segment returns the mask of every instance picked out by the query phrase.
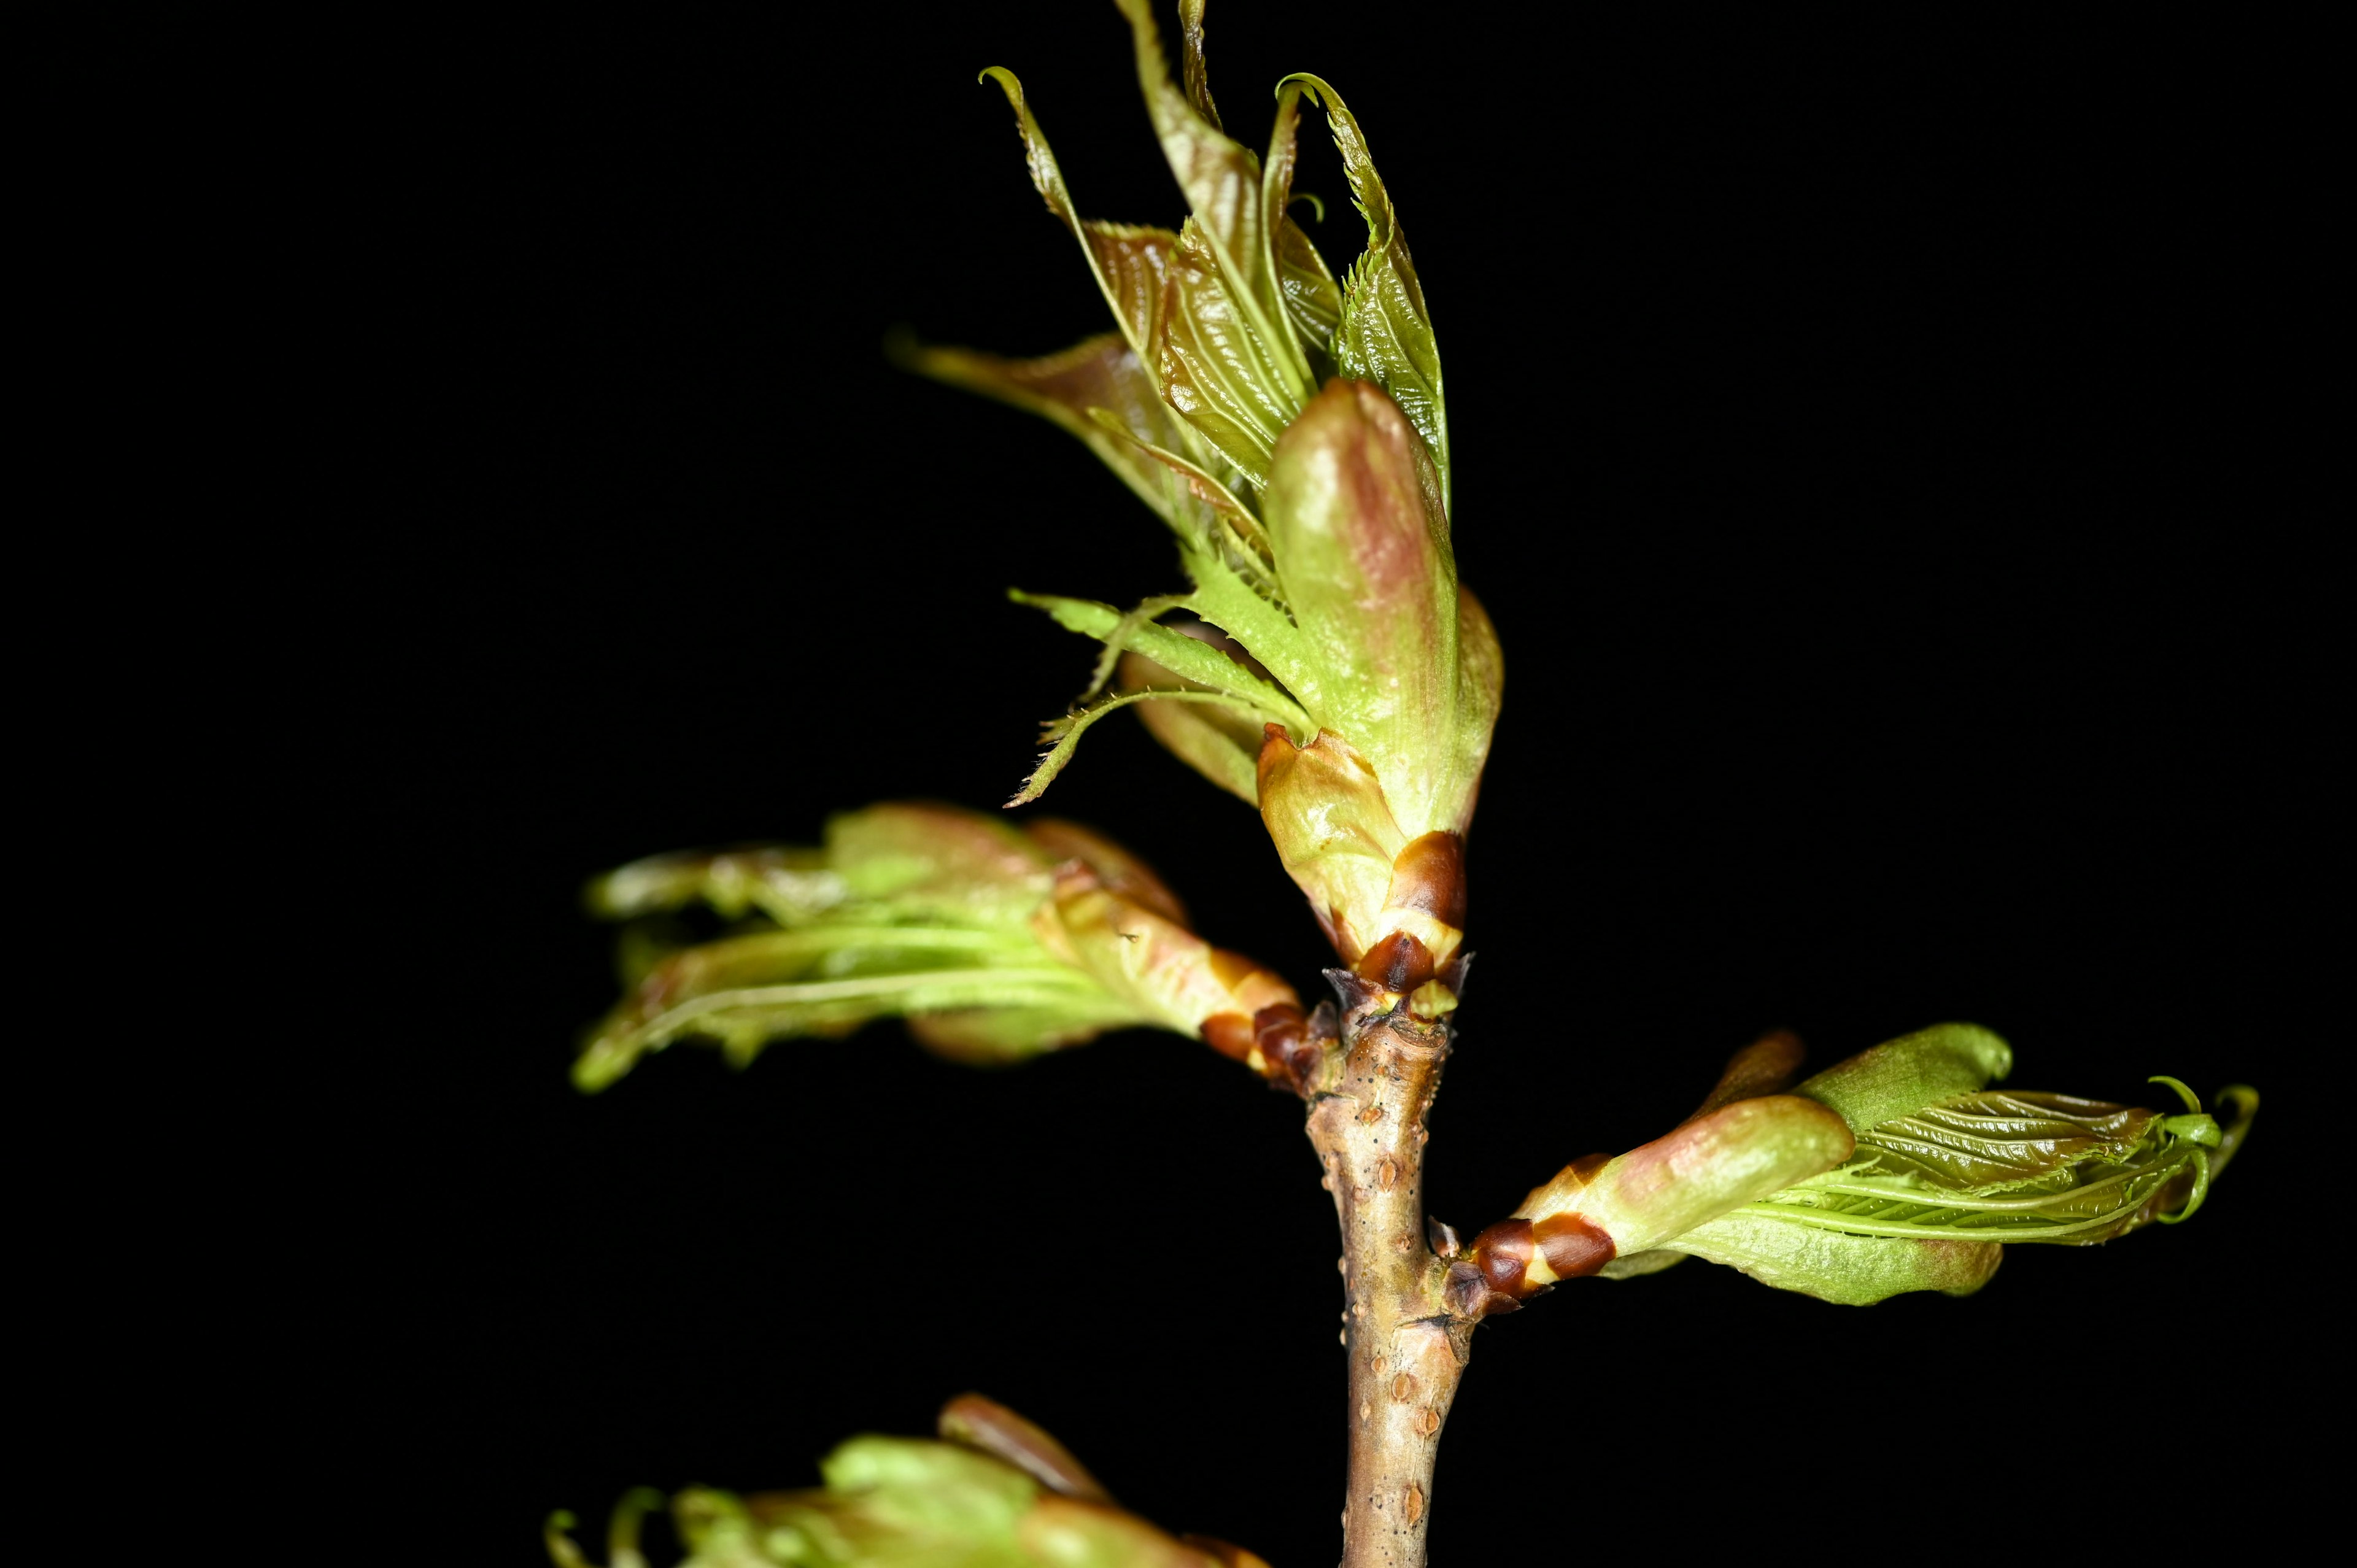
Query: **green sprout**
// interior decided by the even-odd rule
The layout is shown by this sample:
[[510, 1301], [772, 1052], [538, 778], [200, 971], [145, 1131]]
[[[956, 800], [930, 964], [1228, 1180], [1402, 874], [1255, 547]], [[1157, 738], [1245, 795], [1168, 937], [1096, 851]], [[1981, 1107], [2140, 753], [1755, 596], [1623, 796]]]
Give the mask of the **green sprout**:
[[[1480, 1322], [1583, 1278], [1638, 1279], [1695, 1256], [1826, 1302], [1862, 1306], [1910, 1291], [1968, 1294], [1987, 1283], [2008, 1244], [2090, 1245], [2193, 1216], [2249, 1133], [2257, 1093], [2228, 1087], [2214, 1117], [2182, 1082], [2157, 1076], [2182, 1109], [2157, 1110], [2009, 1088], [2010, 1045], [1980, 1026], [1946, 1023], [1868, 1048], [1804, 1079], [1799, 1040], [1773, 1033], [1736, 1053], [1695, 1112], [1649, 1144], [1573, 1161], [1467, 1241], [1423, 1211], [1426, 1122], [1453, 1036], [1466, 963], [1463, 844], [1500, 709], [1503, 664], [1491, 619], [1456, 575], [1446, 395], [1431, 317], [1392, 201], [1352, 113], [1318, 77], [1286, 77], [1265, 157], [1226, 135], [1203, 69], [1202, 0], [1182, 0], [1182, 67], [1174, 80], [1146, 0], [1121, 0], [1151, 122], [1192, 213], [1178, 231], [1084, 220], [1015, 74], [984, 71], [1012, 104], [1033, 186], [1075, 238], [1114, 329], [1040, 360], [900, 343], [907, 367], [1039, 413], [1079, 439], [1164, 521], [1189, 586], [1126, 607], [1040, 593], [1016, 596], [1101, 647], [1080, 703], [1047, 727], [1045, 755], [1009, 804], [1038, 800], [1099, 721], [1131, 709], [1181, 762], [1253, 807], [1336, 952], [1331, 998], [1312, 1009], [1274, 972], [1198, 936], [1172, 890], [1118, 843], [1074, 824], [914, 804], [873, 805], [835, 818], [819, 846], [663, 856], [615, 870], [590, 890], [597, 913], [626, 921], [623, 1000], [591, 1033], [575, 1071], [583, 1090], [607, 1090], [649, 1051], [701, 1039], [742, 1064], [776, 1039], [841, 1035], [896, 1016], [928, 1047], [963, 1061], [1002, 1065], [1138, 1026], [1196, 1036], [1301, 1101], [1342, 1231], [1351, 1426], [1343, 1562], [1353, 1568], [1424, 1563], [1436, 1446]], [[1125, 1511], [1052, 1436], [972, 1394], [950, 1402], [935, 1438], [854, 1437], [823, 1461], [819, 1488], [748, 1496], [691, 1488], [669, 1502], [695, 1568], [785, 1564], [1256, 1564], [1240, 1547], [1168, 1533]], [[1368, 233], [1364, 250], [1339, 281], [1291, 216], [1297, 126], [1305, 102], [1323, 111]], [[635, 1492], [615, 1511], [607, 1562], [640, 1566], [639, 1521], [659, 1498]], [[546, 1544], [559, 1568], [588, 1563], [558, 1514]], [[674, 918], [694, 907], [723, 923], [718, 937], [685, 940]]]

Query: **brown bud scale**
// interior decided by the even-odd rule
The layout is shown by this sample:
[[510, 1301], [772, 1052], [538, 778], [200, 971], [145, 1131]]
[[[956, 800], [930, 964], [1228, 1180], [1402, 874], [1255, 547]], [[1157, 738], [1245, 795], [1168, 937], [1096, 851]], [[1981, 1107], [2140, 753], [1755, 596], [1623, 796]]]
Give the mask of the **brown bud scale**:
[[1395, 857], [1387, 898], [1390, 907], [1416, 908], [1452, 927], [1463, 929], [1466, 918], [1466, 889], [1462, 838], [1454, 832], [1437, 830], [1410, 842]]
[[1200, 1032], [1205, 1042], [1221, 1054], [1242, 1062], [1249, 1058], [1254, 1045], [1253, 1020], [1237, 1012], [1222, 1012], [1205, 1018], [1200, 1026]]
[[1532, 1223], [1526, 1219], [1510, 1219], [1487, 1227], [1475, 1240], [1469, 1254], [1490, 1292], [1518, 1301], [1529, 1293], [1525, 1286], [1525, 1272], [1534, 1250]]
[[1378, 940], [1354, 966], [1356, 974], [1396, 994], [1411, 992], [1432, 978], [1433, 965], [1430, 951], [1420, 939], [1406, 931], [1394, 931]]
[[1564, 1213], [1540, 1220], [1532, 1229], [1532, 1238], [1549, 1269], [1561, 1280], [1591, 1275], [1617, 1256], [1617, 1246], [1609, 1236], [1578, 1213]]
[[1289, 1088], [1305, 1095], [1315, 1087], [1324, 1047], [1313, 1036], [1311, 1022], [1295, 1003], [1278, 1003], [1261, 1008], [1252, 1017], [1250, 1026], [1254, 1046], [1267, 1064], [1267, 1073], [1273, 1087]]

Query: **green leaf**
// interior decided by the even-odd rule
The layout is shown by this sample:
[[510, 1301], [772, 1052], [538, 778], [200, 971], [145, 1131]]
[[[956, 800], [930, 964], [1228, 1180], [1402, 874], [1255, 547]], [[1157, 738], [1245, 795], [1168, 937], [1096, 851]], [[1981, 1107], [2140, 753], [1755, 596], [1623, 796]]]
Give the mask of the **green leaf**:
[[1278, 437], [1299, 412], [1308, 393], [1284, 384], [1271, 371], [1268, 341], [1239, 307], [1240, 295], [1222, 274], [1201, 225], [1189, 217], [1168, 262], [1164, 308], [1158, 317], [1152, 367], [1165, 398], [1182, 419], [1256, 487], [1265, 482], [1270, 456]]
[[1321, 383], [1339, 371], [1335, 345], [1342, 314], [1342, 292], [1308, 235], [1288, 217], [1278, 228], [1275, 263], [1289, 317], [1300, 338], [1315, 375]]
[[1654, 1248], [1614, 1259], [1601, 1267], [1594, 1277], [1609, 1280], [1620, 1280], [1650, 1276], [1684, 1262], [1688, 1254], [1660, 1248]]
[[1040, 797], [1069, 763], [1083, 733], [1109, 714], [1147, 700], [1214, 704], [1249, 714], [1259, 711], [1255, 704], [1223, 692], [1178, 690], [1134, 692], [1101, 700], [1044, 725], [1041, 739], [1050, 745], [1017, 793], [1006, 803], [1010, 808], [1028, 804]]
[[1187, 605], [1211, 625], [1224, 633], [1267, 670], [1274, 681], [1313, 717], [1325, 698], [1324, 686], [1308, 641], [1284, 606], [1265, 594], [1251, 577], [1211, 549], [1197, 547], [1184, 553], [1184, 564], [1194, 587]]
[[823, 852], [780, 846], [758, 846], [718, 853], [672, 854], [643, 858], [592, 880], [585, 895], [590, 910], [603, 918], [624, 918], [671, 912], [701, 901], [727, 919], [740, 918], [752, 908], [786, 925], [802, 924], [841, 903], [848, 894], [839, 876], [826, 867]]
[[1836, 1064], [1802, 1082], [1792, 1091], [1816, 1100], [1839, 1112], [1862, 1139], [1874, 1127], [1945, 1098], [1979, 1088], [2010, 1071], [2011, 1051], [2004, 1040], [1991, 1032], [1968, 1024], [1943, 1024], [1881, 1044]]
[[2002, 1246], [1963, 1239], [1897, 1240], [1857, 1236], [1793, 1225], [1740, 1211], [1704, 1225], [1663, 1245], [1663, 1250], [1730, 1266], [1764, 1283], [1842, 1305], [1869, 1305], [1906, 1292], [1937, 1290], [1961, 1296], [1984, 1285], [2001, 1262]]
[[1334, 339], [1343, 309], [1340, 291], [1314, 245], [1288, 215], [1297, 154], [1298, 102], [1302, 89], [1289, 81], [1279, 85], [1276, 113], [1263, 184], [1263, 236], [1268, 252], [1264, 263], [1279, 286], [1284, 306], [1281, 317], [1292, 336], [1293, 349], [1310, 364], [1314, 385], [1332, 374]]
[[[1257, 757], [1265, 738], [1265, 726], [1249, 715], [1219, 705], [1148, 701], [1138, 704], [1139, 718], [1165, 748], [1221, 789], [1254, 806], [1258, 804]], [[1179, 682], [1161, 667], [1133, 652], [1124, 660], [1122, 683], [1125, 691], [1168, 689]]]
[[[1876, 1126], [1848, 1169], [1865, 1177], [1984, 1195], [2070, 1185], [2070, 1166], [2093, 1161], [2117, 1166], [2133, 1162], [2157, 1132], [2159, 1112], [2055, 1094], [1991, 1090], [1951, 1099]], [[2194, 1122], [2186, 1122], [2177, 1135], [2198, 1131]], [[2214, 1133], [2214, 1124], [2204, 1115], [2198, 1122]]]
[[1091, 979], [1048, 958], [1026, 934], [923, 927], [823, 928], [748, 934], [684, 950], [656, 964], [630, 996], [593, 1032], [573, 1070], [576, 1086], [591, 1092], [609, 1086], [643, 1055], [691, 1036], [716, 1040], [739, 1067], [777, 1038], [840, 1036], [880, 1017], [970, 1008], [1035, 1009], [1043, 1019], [1034, 1051], [1132, 1019], [1135, 1009], [1113, 1008]]
[[1084, 702], [1094, 698], [1107, 686], [1124, 656], [1130, 650], [1144, 627], [1154, 625], [1160, 630], [1157, 617], [1185, 606], [1185, 596], [1159, 596], [1146, 599], [1123, 613], [1114, 628], [1099, 639], [1103, 646], [1081, 700]]
[[952, 1443], [869, 1435], [855, 1437], [840, 1445], [821, 1463], [821, 1474], [830, 1494], [858, 1498], [866, 1517], [906, 1532], [942, 1537], [944, 1543], [979, 1542], [994, 1537], [1011, 1541], [1016, 1522], [1040, 1495], [1039, 1484], [1012, 1466]]
[[673, 1498], [673, 1515], [680, 1535], [689, 1547], [692, 1554], [679, 1568], [771, 1568], [774, 1564], [830, 1562], [829, 1557], [805, 1555], [802, 1549], [809, 1543], [789, 1526], [782, 1530], [766, 1530], [744, 1501], [728, 1493], [707, 1487], [688, 1487]]
[[995, 815], [924, 803], [891, 802], [838, 814], [827, 821], [825, 835], [829, 865], [842, 877], [853, 902], [844, 913], [847, 918], [853, 908], [886, 915], [897, 922], [973, 926], [1019, 933], [1049, 891], [1054, 860], [1017, 826]]
[[2198, 1112], [2180, 1116], [2051, 1094], [1978, 1092], [1955, 1096], [1873, 1128], [1842, 1167], [1777, 1193], [1662, 1244], [1664, 1249], [1734, 1266], [1765, 1283], [1844, 1303], [1865, 1304], [1904, 1291], [1934, 1289], [1964, 1294], [1996, 1271], [2003, 1242], [2037, 1241], [2087, 1245], [2116, 1238], [2156, 1219], [2173, 1224], [2199, 1208], [2217, 1169], [2247, 1133], [2256, 1094], [2238, 1086], [2221, 1095], [2235, 1114], [2226, 1130]]
[[[982, 74], [999, 85], [1015, 109], [1032, 180], [1051, 211], [1076, 235], [1116, 320], [1136, 375], [1159, 406], [1146, 409], [1135, 397], [1099, 400], [1142, 442], [1201, 464], [1215, 451], [1256, 482], [1269, 446], [1310, 388], [1307, 364], [1294, 345], [1283, 300], [1297, 293], [1314, 316], [1321, 265], [1305, 242], [1284, 242], [1285, 265], [1271, 262], [1260, 239], [1258, 165], [1170, 85], [1149, 16], [1138, 12], [1140, 68], [1158, 127], [1182, 183], [1203, 221], [1192, 238], [1161, 230], [1081, 220], [1017, 77], [996, 66]], [[1075, 429], [1181, 532], [1188, 532], [1148, 472], [1110, 456], [1100, 436], [1073, 423], [1092, 403], [1071, 395], [1026, 400], [1008, 362], [952, 350], [901, 351], [911, 368], [1029, 406]], [[1201, 89], [1200, 52], [1190, 55], [1189, 75]], [[1232, 197], [1248, 188], [1251, 199], [1238, 204]], [[1042, 360], [1043, 371], [1069, 369]]]
[[[686, 1487], [673, 1499], [673, 1520], [691, 1554], [680, 1568], [1218, 1568], [1218, 1561], [1102, 1499], [1059, 1495], [1003, 1459], [952, 1442], [863, 1435], [846, 1442], [822, 1462], [823, 1487], [742, 1497], [708, 1487]], [[569, 1515], [551, 1519], [549, 1546], [557, 1568], [587, 1568], [578, 1551], [561, 1535]], [[643, 1558], [616, 1558], [616, 1568], [643, 1568]]]
[[1135, 621], [1103, 603], [1054, 596], [1028, 594], [1016, 589], [1009, 594], [1014, 600], [1046, 611], [1066, 628], [1103, 641], [1118, 651], [1135, 650], [1183, 679], [1210, 691], [1228, 694], [1272, 721], [1308, 731], [1309, 717], [1285, 693], [1215, 648], [1151, 621]]
[[1334, 350], [1344, 376], [1373, 381], [1390, 394], [1417, 430], [1437, 467], [1444, 507], [1450, 497], [1450, 463], [1440, 362], [1427, 307], [1386, 188], [1378, 176], [1357, 121], [1332, 88], [1315, 75], [1298, 73], [1284, 80], [1302, 84], [1325, 111], [1358, 208], [1368, 226], [1368, 246], [1347, 276]]
[[991, 67], [981, 77], [997, 82], [1016, 113], [1032, 181], [1050, 210], [1075, 234], [1131, 351], [1150, 365], [1155, 317], [1160, 304], [1168, 256], [1178, 238], [1165, 230], [1085, 220], [1079, 217], [1053, 155], [1032, 113], [1018, 79], [1004, 68]]
[[[1193, 95], [1172, 84], [1148, 0], [1117, 0], [1132, 27], [1139, 81], [1166, 157], [1189, 205], [1201, 255], [1196, 264], [1215, 274], [1227, 310], [1220, 322], [1205, 324], [1207, 331], [1229, 340], [1217, 350], [1254, 383], [1254, 392], [1281, 412], [1277, 431], [1315, 389], [1308, 366], [1293, 342], [1264, 229], [1262, 174], [1256, 156], [1227, 136], [1205, 112], [1210, 101], [1200, 59], [1200, 12], [1189, 43]], [[1193, 417], [1174, 383], [1166, 381], [1166, 392], [1182, 413]], [[1173, 278], [1189, 246], [1183, 229], [1179, 252], [1174, 257]], [[1170, 331], [1172, 308], [1166, 305], [1164, 330]]]
[[625, 918], [673, 908], [701, 897], [732, 919], [758, 908], [779, 922], [666, 951], [627, 939], [636, 957], [627, 995], [587, 1038], [573, 1076], [585, 1091], [608, 1087], [646, 1054], [687, 1037], [714, 1041], [740, 1067], [780, 1037], [839, 1037], [884, 1016], [908, 1017], [918, 1038], [969, 1061], [1007, 1061], [1083, 1041], [1106, 1029], [1141, 1024], [1195, 1032], [1222, 999], [1206, 993], [1201, 1013], [1179, 1017], [1170, 999], [1200, 975], [1174, 959], [1161, 993], [1108, 982], [1083, 933], [1064, 929], [1050, 902], [1078, 866], [1137, 909], [1140, 920], [1161, 920], [1207, 953], [1160, 883], [1116, 845], [1070, 825], [1042, 823], [1038, 837], [996, 815], [905, 801], [877, 805], [831, 819], [823, 850], [759, 849], [716, 855], [658, 857], [626, 867], [594, 885], [594, 907]]
[[2155, 1112], [2062, 1096], [2016, 1092], [1960, 1095], [1878, 1125], [1859, 1139], [1856, 1155], [1840, 1168], [1769, 1197], [1743, 1211], [1755, 1217], [1861, 1236], [2089, 1244], [2125, 1234], [2183, 1204], [2186, 1214], [2198, 1204], [2210, 1178], [2207, 1146], [2219, 1141], [2208, 1117], [2165, 1118]]
[[1205, 61], [1203, 16], [1206, 0], [1179, 0], [1183, 58], [1183, 83], [1188, 99], [1204, 121], [1215, 131], [1223, 128], [1209, 89]]

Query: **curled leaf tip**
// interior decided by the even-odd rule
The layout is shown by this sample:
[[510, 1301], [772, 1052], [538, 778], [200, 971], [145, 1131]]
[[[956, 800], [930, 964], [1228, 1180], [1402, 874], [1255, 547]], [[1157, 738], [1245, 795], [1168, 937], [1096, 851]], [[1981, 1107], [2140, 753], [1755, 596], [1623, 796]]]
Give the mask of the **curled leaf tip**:
[[2199, 1097], [2182, 1081], [2169, 1075], [2157, 1074], [2147, 1079], [2147, 1083], [2166, 1084], [2179, 1095], [2189, 1112], [2199, 1113], [2202, 1112], [2202, 1104]]
[[2158, 1218], [2161, 1223], [2173, 1225], [2191, 1218], [2206, 1200], [2211, 1180], [2211, 1165], [2206, 1152], [2198, 1147], [2190, 1152], [2193, 1173], [2192, 1189], [2183, 1208], [2174, 1213], [2161, 1212]]

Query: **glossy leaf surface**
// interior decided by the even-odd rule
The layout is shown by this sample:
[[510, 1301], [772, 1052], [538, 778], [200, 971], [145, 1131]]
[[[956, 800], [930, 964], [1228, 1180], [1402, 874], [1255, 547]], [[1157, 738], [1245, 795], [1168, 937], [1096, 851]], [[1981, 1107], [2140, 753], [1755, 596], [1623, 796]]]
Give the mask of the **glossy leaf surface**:
[[2088, 1243], [2111, 1239], [2147, 1222], [2173, 1203], [2195, 1204], [2210, 1176], [2206, 1149], [2219, 1144], [2221, 1132], [2207, 1115], [2177, 1116], [2051, 1094], [2008, 1093], [1960, 1095], [1878, 1126], [1859, 1140], [1857, 1154], [1844, 1166], [1754, 1204], [1746, 1213], [1857, 1235]]

